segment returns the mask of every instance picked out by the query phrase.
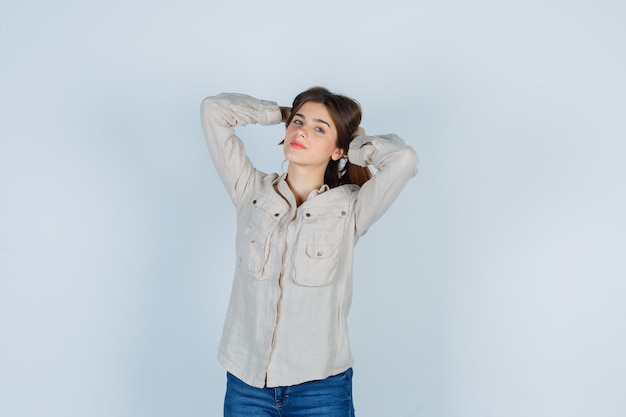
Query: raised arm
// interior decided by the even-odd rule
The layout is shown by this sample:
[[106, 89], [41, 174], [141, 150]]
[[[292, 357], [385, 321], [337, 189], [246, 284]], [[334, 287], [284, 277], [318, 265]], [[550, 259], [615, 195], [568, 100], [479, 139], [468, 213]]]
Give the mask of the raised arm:
[[254, 177], [256, 171], [246, 154], [243, 142], [234, 133], [235, 126], [243, 126], [249, 124], [271, 125], [280, 123], [282, 119], [282, 111], [276, 103], [269, 101], [261, 100], [242, 94], [223, 93], [216, 96], [204, 98], [201, 107], [201, 113], [202, 125], [212, 159], [219, 175], [232, 200], [236, 204]]
[[379, 219], [392, 204], [406, 184], [408, 180], [417, 174], [417, 166], [418, 158], [416, 152], [395, 134], [372, 136], [360, 135], [351, 142], [348, 154], [349, 161], [353, 164], [364, 166], [372, 165], [377, 171], [360, 189], [355, 206], [357, 237], [365, 234], [371, 225]]

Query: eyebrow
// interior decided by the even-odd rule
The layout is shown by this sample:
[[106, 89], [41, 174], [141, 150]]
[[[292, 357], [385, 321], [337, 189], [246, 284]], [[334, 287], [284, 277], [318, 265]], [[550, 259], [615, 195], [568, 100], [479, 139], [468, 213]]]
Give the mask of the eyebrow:
[[[330, 128], [331, 128], [330, 124], [324, 120], [323, 119], [319, 119], [315, 118], [313, 119], [311, 119], [315, 122], [317, 122], [325, 124]], [[306, 119], [306, 118], [303, 114], [299, 113], [297, 113], [294, 115], [301, 117], [302, 119]]]

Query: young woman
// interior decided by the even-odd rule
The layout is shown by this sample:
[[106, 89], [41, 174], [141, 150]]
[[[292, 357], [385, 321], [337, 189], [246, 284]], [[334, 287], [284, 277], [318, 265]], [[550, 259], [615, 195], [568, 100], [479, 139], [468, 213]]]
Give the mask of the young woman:
[[[299, 94], [289, 108], [241, 94], [223, 94], [205, 99], [202, 104], [202, 124], [213, 162], [237, 210], [236, 269], [218, 359], [228, 372], [224, 417], [287, 416], [353, 416], [352, 391], [352, 358], [348, 338], [347, 319], [352, 297], [352, 271], [354, 247], [358, 240], [389, 207], [407, 182], [417, 171], [417, 154], [396, 135], [367, 136], [360, 128], [361, 108], [355, 100], [316, 86]], [[267, 174], [256, 170], [246, 155], [243, 142], [234, 134], [234, 127], [254, 123], [270, 125], [286, 123], [286, 134], [281, 144], [288, 164], [286, 174]], [[376, 172], [373, 176], [367, 165], [375, 166]]]

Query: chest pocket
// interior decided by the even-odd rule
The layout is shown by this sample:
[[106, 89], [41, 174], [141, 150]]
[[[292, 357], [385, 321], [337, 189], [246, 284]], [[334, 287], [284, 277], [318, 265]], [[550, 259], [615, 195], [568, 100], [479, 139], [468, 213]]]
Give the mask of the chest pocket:
[[238, 263], [241, 268], [251, 273], [257, 279], [263, 279], [263, 271], [269, 259], [270, 253], [270, 239], [273, 232], [287, 209], [281, 202], [267, 196], [260, 195], [249, 200], [249, 206], [245, 212], [248, 215], [247, 224], [243, 229], [242, 234], [238, 236], [237, 243], [237, 247]]
[[305, 208], [302, 219], [302, 225], [296, 248], [296, 253], [294, 264], [293, 280], [300, 285], [313, 287], [329, 285], [332, 281], [336, 273], [339, 260], [339, 251], [345, 230], [345, 224], [349, 209], [348, 203], [336, 204]]

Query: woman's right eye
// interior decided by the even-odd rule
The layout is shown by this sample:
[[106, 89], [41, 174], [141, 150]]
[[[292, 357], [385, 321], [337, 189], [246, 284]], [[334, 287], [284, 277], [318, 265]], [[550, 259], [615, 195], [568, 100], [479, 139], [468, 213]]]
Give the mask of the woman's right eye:
[[293, 119], [293, 123], [297, 125], [302, 125], [302, 121], [300, 120], [296, 120], [298, 119], [294, 120]]

